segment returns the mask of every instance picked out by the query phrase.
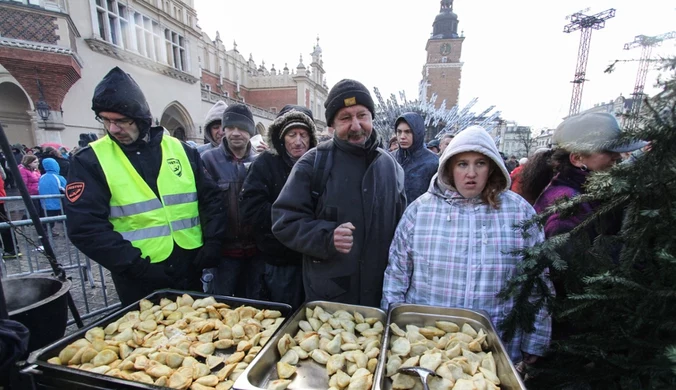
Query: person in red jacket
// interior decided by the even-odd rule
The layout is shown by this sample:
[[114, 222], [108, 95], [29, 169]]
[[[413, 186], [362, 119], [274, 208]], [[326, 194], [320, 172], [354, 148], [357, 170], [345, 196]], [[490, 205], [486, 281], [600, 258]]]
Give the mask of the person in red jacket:
[[[2, 229], [0, 232], [0, 237], [2, 238], [3, 258], [8, 259], [16, 258], [22, 255], [21, 253], [17, 253], [10, 229]], [[5, 183], [6, 175], [4, 169], [0, 166], [0, 198], [6, 197]], [[5, 202], [0, 199], [0, 222], [5, 222], [9, 220], [9, 217], [5, 207]]]

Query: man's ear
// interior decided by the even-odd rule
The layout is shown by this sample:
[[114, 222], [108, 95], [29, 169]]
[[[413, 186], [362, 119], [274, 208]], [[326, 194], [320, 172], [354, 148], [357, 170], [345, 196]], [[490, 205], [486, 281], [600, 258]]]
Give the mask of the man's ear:
[[583, 161], [584, 156], [582, 154], [578, 153], [570, 153], [569, 158], [569, 160], [573, 166], [580, 168], [584, 166], [586, 166]]

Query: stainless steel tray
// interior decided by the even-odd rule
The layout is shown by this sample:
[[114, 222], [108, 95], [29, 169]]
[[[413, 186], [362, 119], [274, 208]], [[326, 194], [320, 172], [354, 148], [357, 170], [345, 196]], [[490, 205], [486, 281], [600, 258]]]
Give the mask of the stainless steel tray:
[[384, 340], [374, 381], [374, 389], [392, 390], [392, 379], [385, 377], [385, 370], [387, 353], [392, 335], [389, 326], [393, 322], [403, 329], [406, 325], [427, 326], [435, 326], [435, 321], [448, 321], [455, 322], [460, 326], [467, 323], [476, 329], [483, 328], [487, 334], [487, 341], [495, 358], [501, 390], [525, 390], [526, 388], [510, 359], [489, 317], [477, 311], [458, 308], [447, 308], [421, 305], [405, 304], [395, 304], [390, 307]]
[[[344, 310], [351, 313], [358, 312], [364, 316], [378, 318], [385, 325], [387, 317], [385, 312], [376, 308], [323, 301], [314, 301], [303, 304], [298, 310], [268, 342], [233, 385], [236, 390], [259, 390], [266, 389], [271, 381], [278, 379], [276, 364], [281, 358], [277, 348], [278, 341], [287, 333], [294, 337], [299, 329], [299, 322], [305, 319], [305, 312], [306, 306], [313, 309], [318, 306], [330, 313], [340, 310]], [[324, 390], [329, 388], [328, 383], [329, 379], [325, 366], [317, 363], [310, 359], [299, 361], [296, 374], [292, 377], [293, 381], [287, 388], [291, 390], [307, 390], [320, 389]], [[381, 360], [379, 358], [375, 373], [380, 370]], [[384, 346], [384, 341], [381, 337], [381, 342]], [[375, 374], [374, 376], [374, 388], [375, 386]]]
[[[78, 339], [83, 338], [86, 332], [95, 327], [103, 327], [123, 316], [130, 311], [139, 310], [139, 301], [121, 309], [98, 321], [42, 349], [37, 350], [30, 354], [24, 374], [31, 375], [34, 387], [39, 388], [98, 389], [161, 389], [157, 386], [136, 382], [68, 367], [47, 363], [48, 359], [57, 355], [65, 347]], [[174, 300], [185, 293], [189, 294], [194, 298], [205, 298], [213, 295], [217, 302], [222, 302], [234, 307], [246, 305], [261, 309], [279, 310], [287, 322], [291, 314], [291, 306], [286, 304], [202, 293], [190, 291], [182, 291], [167, 289], [157, 291], [144, 298], [156, 304], [163, 298]], [[225, 350], [219, 350], [214, 354], [221, 355], [228, 355], [235, 351], [235, 347]], [[283, 323], [275, 332], [279, 332], [284, 325]]]

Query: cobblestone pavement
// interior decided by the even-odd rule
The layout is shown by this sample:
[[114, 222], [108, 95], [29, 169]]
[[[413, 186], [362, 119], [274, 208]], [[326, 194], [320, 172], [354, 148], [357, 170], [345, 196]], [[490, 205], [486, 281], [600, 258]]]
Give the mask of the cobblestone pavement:
[[[85, 324], [91, 323], [111, 312], [95, 313], [119, 302], [109, 271], [87, 258], [72, 245], [67, 237], [63, 223], [56, 222], [53, 229], [48, 229], [48, 235], [58, 262], [66, 271], [68, 277], [72, 283], [70, 292], [81, 316], [89, 318], [82, 319]], [[2, 259], [2, 274], [7, 276], [38, 272], [48, 275], [53, 274], [49, 262], [42, 252], [40, 240], [34, 226], [17, 227], [16, 239], [22, 256], [16, 259]], [[24, 213], [25, 207], [22, 201], [6, 201], [6, 207], [12, 221], [21, 220]], [[77, 326], [73, 324], [68, 327], [66, 334], [77, 331]], [[7, 191], [9, 196], [18, 196], [18, 190], [12, 189]], [[72, 321], [72, 313], [69, 312], [69, 321]]]

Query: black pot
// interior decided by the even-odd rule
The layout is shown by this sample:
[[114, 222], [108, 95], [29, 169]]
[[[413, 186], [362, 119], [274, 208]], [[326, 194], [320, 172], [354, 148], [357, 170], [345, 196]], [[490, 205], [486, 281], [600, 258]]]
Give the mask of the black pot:
[[62, 281], [49, 276], [39, 275], [29, 275], [20, 277], [3, 279], [2, 284], [10, 319], [20, 322], [30, 330], [30, 337], [28, 350], [32, 351], [52, 343], [64, 336], [68, 317], [67, 295], [72, 283], [68, 280]]

